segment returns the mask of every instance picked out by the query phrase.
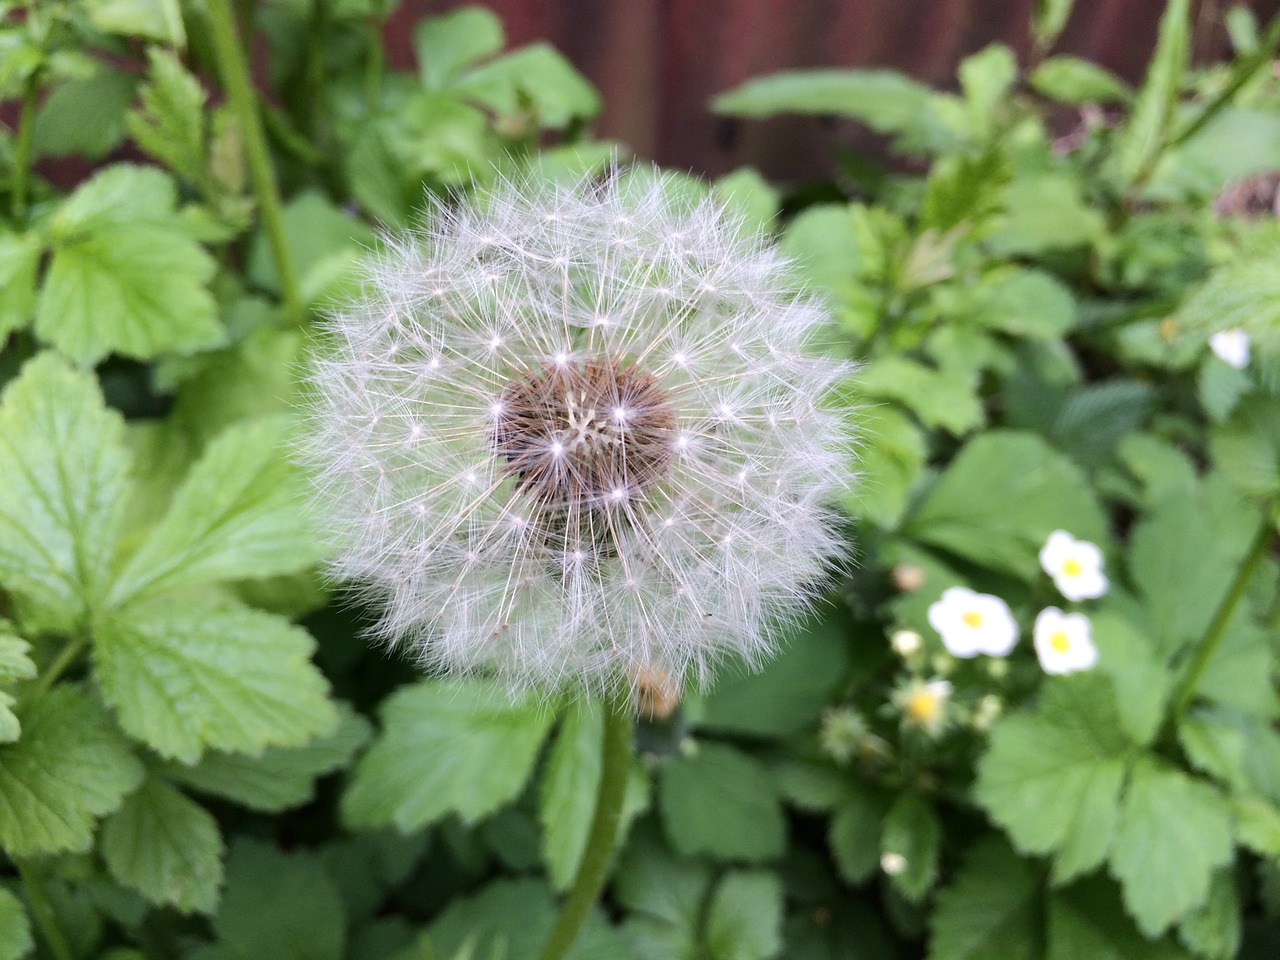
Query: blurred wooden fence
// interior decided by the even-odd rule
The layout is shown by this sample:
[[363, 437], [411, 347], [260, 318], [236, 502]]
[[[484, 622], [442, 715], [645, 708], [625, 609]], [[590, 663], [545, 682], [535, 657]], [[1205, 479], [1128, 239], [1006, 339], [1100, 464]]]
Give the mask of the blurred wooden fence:
[[[1027, 25], [1035, 0], [486, 0], [503, 20], [512, 46], [542, 38], [565, 53], [602, 91], [606, 107], [596, 132], [623, 141], [641, 155], [677, 167], [715, 175], [742, 164], [753, 164], [770, 176], [787, 178], [829, 171], [831, 142], [860, 135], [844, 126], [812, 118], [783, 118], [760, 122], [730, 122], [709, 113], [706, 103], [712, 95], [762, 73], [805, 67], [892, 67], [937, 85], [951, 86], [958, 60], [996, 40], [1026, 52]], [[1130, 79], [1138, 78], [1153, 47], [1164, 0], [1079, 0], [1055, 51], [1087, 57]], [[405, 68], [412, 63], [411, 26], [424, 15], [460, 5], [464, 0], [405, 0], [387, 27], [387, 45], [392, 62]], [[1222, 56], [1227, 48], [1221, 19], [1231, 0], [1200, 0], [1196, 5], [1196, 56], [1199, 61]], [[1249, 4], [1264, 21], [1280, 8], [1280, 0], [1252, 0]]]

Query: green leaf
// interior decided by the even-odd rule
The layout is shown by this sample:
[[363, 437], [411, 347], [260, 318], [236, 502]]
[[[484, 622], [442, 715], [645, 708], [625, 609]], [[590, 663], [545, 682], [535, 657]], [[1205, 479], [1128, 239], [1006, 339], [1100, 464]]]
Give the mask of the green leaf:
[[766, 960], [776, 955], [782, 946], [783, 892], [781, 882], [777, 875], [764, 871], [734, 871], [727, 874], [712, 893], [706, 921], [705, 944], [708, 960]]
[[286, 855], [264, 844], [242, 840], [233, 845], [226, 865], [226, 888], [212, 926], [233, 960], [339, 960], [343, 957], [347, 923], [339, 892], [311, 852], [302, 851]]
[[626, 909], [682, 929], [692, 937], [701, 914], [701, 907], [710, 883], [711, 871], [707, 864], [697, 861], [679, 859], [671, 853], [651, 822], [644, 822], [633, 833], [619, 860], [613, 884], [613, 896]]
[[700, 741], [694, 754], [675, 759], [663, 770], [659, 787], [659, 803], [666, 835], [679, 853], [688, 856], [707, 854], [722, 860], [761, 862], [778, 857], [785, 848], [786, 827], [779, 798], [769, 775], [758, 761], [727, 745]]
[[925, 436], [906, 413], [889, 405], [863, 408], [859, 413], [859, 447], [855, 461], [864, 479], [844, 501], [851, 515], [869, 520], [882, 528], [893, 529], [907, 506], [909, 495], [923, 470], [927, 453]]
[[[26, 641], [12, 632], [12, 624], [0, 618], [0, 686], [35, 677], [37, 672], [36, 664], [30, 658], [31, 647]], [[10, 708], [14, 702], [12, 696], [0, 690], [0, 743], [14, 742], [19, 738], [21, 730], [20, 721]]]
[[1038, 552], [1052, 531], [1063, 528], [1079, 539], [1099, 543], [1105, 540], [1108, 523], [1080, 469], [1035, 435], [1008, 431], [988, 431], [965, 445], [918, 508], [904, 520], [903, 533], [913, 539], [942, 548], [980, 564], [1015, 574], [1029, 581], [1039, 575]]
[[1095, 468], [1105, 465], [1111, 458], [1118, 444], [1142, 425], [1153, 407], [1154, 391], [1150, 385], [1126, 379], [1113, 379], [1094, 382], [1086, 386], [1072, 390], [1058, 406], [1048, 430], [1048, 437], [1055, 446], [1067, 453], [1078, 463], [1087, 468]]
[[974, 315], [979, 323], [1018, 337], [1052, 340], [1064, 336], [1075, 323], [1075, 303], [1070, 291], [1051, 275], [1040, 270], [1020, 269], [1002, 275], [994, 282], [984, 286]]
[[544, 43], [534, 43], [468, 71], [454, 82], [451, 92], [484, 105], [502, 117], [512, 117], [527, 109], [532, 109], [539, 127], [558, 130], [567, 127], [573, 120], [588, 119], [600, 112], [600, 98], [588, 80], [554, 48]]
[[1253, 350], [1263, 352], [1280, 350], [1280, 261], [1273, 256], [1259, 259], [1236, 259], [1214, 271], [1207, 282], [1183, 304], [1178, 314], [1179, 328], [1204, 338], [1206, 343], [1211, 333], [1238, 328], [1249, 334]]
[[85, 11], [94, 27], [100, 31], [157, 41], [168, 46], [183, 48], [187, 43], [179, 0], [83, 0]]
[[51, 622], [71, 627], [81, 625], [103, 596], [119, 530], [119, 519], [127, 491], [128, 461], [122, 444], [123, 424], [118, 414], [105, 410], [96, 381], [90, 374], [75, 372], [50, 352], [26, 362], [19, 377], [7, 386], [0, 403], [0, 583], [31, 600]]
[[1245, 763], [1246, 741], [1244, 733], [1236, 726], [1225, 721], [1210, 710], [1199, 710], [1182, 718], [1178, 726], [1179, 741], [1194, 768], [1215, 777], [1235, 790], [1247, 790], [1249, 786]]
[[[1270, 395], [1258, 394], [1239, 403], [1228, 421], [1212, 430], [1210, 437], [1210, 451], [1214, 462], [1242, 493], [1252, 497], [1265, 498], [1280, 494], [1280, 399]], [[1215, 364], [1237, 373], [1225, 364]]]
[[1236, 840], [1241, 845], [1264, 857], [1280, 857], [1280, 810], [1275, 805], [1255, 796], [1239, 796], [1232, 799], [1232, 810], [1235, 827]]
[[847, 674], [851, 661], [847, 635], [849, 628], [848, 620], [831, 612], [825, 619], [813, 618], [787, 631], [782, 640], [782, 653], [759, 673], [740, 673], [722, 676], [705, 703], [705, 711], [698, 722], [699, 728], [765, 737], [786, 737], [798, 733], [814, 724]]
[[215, 272], [215, 261], [191, 238], [181, 218], [174, 211], [174, 187], [169, 178], [156, 169], [121, 164], [106, 168], [78, 188], [54, 215], [51, 226], [53, 254], [36, 310], [36, 334], [79, 363], [92, 364], [112, 352], [147, 360], [165, 352], [187, 353], [217, 345], [224, 338], [212, 296], [205, 287]]
[[125, 134], [125, 113], [133, 100], [136, 80], [130, 73], [100, 66], [91, 76], [66, 82], [58, 86], [42, 104], [36, 118], [32, 146], [36, 156], [78, 157], [99, 160], [120, 146]]
[[977, 394], [978, 380], [976, 373], [956, 366], [937, 369], [892, 353], [876, 358], [861, 369], [856, 384], [857, 389], [866, 397], [896, 400], [913, 412], [926, 426], [940, 427], [958, 435], [965, 433], [982, 424], [984, 417], [983, 407]]
[[[328, 302], [356, 291], [359, 263], [375, 244], [373, 231], [368, 225], [340, 209], [317, 190], [305, 190], [295, 195], [284, 209], [283, 218], [286, 241], [293, 256], [303, 298], [307, 303]], [[254, 236], [251, 246], [247, 274], [254, 283], [273, 292], [279, 292], [279, 277], [264, 226]]]
[[1056, 853], [1053, 875], [1060, 883], [1094, 868], [1104, 860], [1116, 828], [1118, 799], [1125, 776], [1128, 749], [1110, 682], [1097, 674], [1082, 674], [1046, 681], [1037, 709], [1009, 715], [994, 728], [989, 750], [979, 763], [975, 797], [997, 823], [1006, 829], [1018, 850], [1036, 854]]
[[130, 134], [143, 151], [166, 165], [175, 173], [190, 183], [203, 186], [207, 178], [205, 106], [207, 95], [197, 78], [169, 51], [154, 46], [147, 48], [149, 72], [147, 81], [140, 91], [140, 107], [125, 118]]
[[905, 860], [905, 869], [891, 877], [892, 886], [911, 902], [919, 902], [933, 885], [937, 878], [942, 834], [941, 824], [932, 806], [916, 794], [904, 793], [894, 802], [884, 820], [881, 837], [881, 852], [900, 854]]
[[964, 865], [951, 884], [940, 892], [931, 921], [928, 960], [1040, 960], [1042, 932], [1039, 879], [1031, 865], [1017, 856], [1000, 840], [988, 837], [971, 848]]
[[1248, 372], [1234, 367], [1215, 355], [1206, 357], [1199, 370], [1196, 383], [1198, 400], [1213, 423], [1220, 423], [1230, 416], [1237, 404], [1254, 386], [1253, 381]]
[[277, 812], [301, 805], [312, 798], [317, 778], [347, 765], [356, 751], [367, 742], [373, 732], [370, 723], [343, 703], [338, 703], [339, 722], [334, 732], [318, 737], [302, 747], [270, 747], [258, 755], [207, 751], [196, 766], [169, 764], [163, 768], [164, 775], [199, 792], [224, 798], [258, 811]]
[[719, 179], [713, 184], [712, 195], [734, 214], [742, 217], [748, 230], [770, 233], [777, 217], [780, 201], [778, 193], [758, 171], [751, 167], [742, 167]]
[[141, 783], [145, 772], [103, 707], [80, 687], [66, 683], [56, 686], [22, 714], [23, 738], [17, 743], [0, 747], [0, 846], [14, 858], [69, 850], [82, 852], [90, 847], [96, 819], [118, 808], [124, 797]]
[[1075, 0], [1036, 0], [1032, 16], [1032, 35], [1038, 48], [1047, 48], [1051, 46], [1064, 29], [1074, 5]]
[[1150, 62], [1146, 77], [1134, 103], [1130, 116], [1117, 145], [1117, 157], [1121, 174], [1127, 181], [1132, 181], [1150, 167], [1164, 145], [1190, 55], [1189, 0], [1169, 0], [1162, 16], [1156, 49]]
[[1105, 234], [1105, 223], [1100, 213], [1085, 202], [1079, 183], [1065, 173], [1031, 175], [1014, 180], [1005, 192], [1005, 213], [986, 240], [991, 252], [997, 256], [1034, 255], [1058, 249], [1090, 245]]
[[949, 231], [963, 223], [983, 222], [1001, 207], [1009, 176], [1008, 158], [999, 150], [988, 150], [980, 154], [948, 154], [939, 158], [930, 169], [921, 206], [919, 225], [926, 230]]
[[309, 659], [315, 645], [308, 632], [278, 617], [230, 602], [213, 603], [183, 597], [132, 605], [110, 614], [94, 637], [98, 681], [108, 702], [114, 707], [125, 730], [163, 755], [193, 764], [206, 748], [255, 754], [268, 746], [296, 746], [333, 729], [337, 715], [326, 695], [328, 684]]
[[118, 881], [141, 892], [152, 904], [171, 905], [183, 912], [211, 913], [217, 902], [223, 875], [223, 845], [216, 821], [205, 809], [159, 779], [149, 778], [104, 824], [100, 851], [108, 868]]
[[1055, 893], [1048, 898], [1047, 921], [1048, 947], [1046, 960], [1178, 960], [1190, 960], [1187, 954], [1165, 939], [1158, 941], [1149, 940], [1138, 931], [1123, 909], [1118, 888], [1108, 877], [1096, 875]]
[[985, 142], [996, 132], [996, 118], [1001, 105], [1007, 101], [1010, 90], [1017, 79], [1018, 69], [1014, 53], [1007, 45], [994, 43], [961, 61], [958, 72], [970, 124], [970, 136]]
[[477, 682], [453, 683], [430, 680], [397, 691], [383, 703], [383, 732], [359, 763], [343, 800], [343, 816], [351, 827], [366, 828], [393, 825], [411, 833], [453, 811], [466, 823], [475, 822], [509, 802], [522, 791], [553, 718], [550, 712], [530, 697], [512, 703], [502, 692]]
[[1112, 874], [1122, 883], [1125, 905], [1146, 937], [1157, 937], [1179, 918], [1206, 902], [1215, 870], [1230, 862], [1233, 855], [1230, 813], [1224, 797], [1208, 785], [1147, 757], [1136, 762], [1126, 793], [1110, 857]]
[[1221, 870], [1214, 876], [1208, 898], [1202, 906], [1181, 919], [1178, 931], [1179, 939], [1195, 954], [1215, 960], [1233, 960], [1238, 956], [1242, 935], [1242, 905], [1234, 876], [1230, 870]]
[[1123, 80], [1101, 66], [1074, 56], [1061, 55], [1047, 58], [1030, 74], [1029, 85], [1039, 93], [1058, 102], [1076, 105], [1091, 103], [1105, 104], [1127, 101], [1133, 93]]
[[844, 785], [843, 795], [831, 818], [828, 835], [828, 845], [841, 877], [852, 884], [862, 883], [878, 869], [881, 854], [882, 824], [889, 805], [883, 798], [864, 787], [857, 786], [856, 781]]
[[112, 586], [110, 601], [116, 607], [141, 594], [154, 594], [181, 585], [260, 577], [295, 572], [317, 563], [323, 552], [303, 513], [305, 494], [302, 480], [283, 452], [288, 421], [281, 416], [233, 425], [220, 434], [186, 476], [163, 520], [153, 529]]
[[0, 337], [5, 337], [9, 332], [25, 327], [30, 321], [34, 312], [36, 279], [42, 248], [39, 237], [35, 234], [16, 234], [0, 232]]
[[430, 91], [444, 90], [469, 66], [500, 51], [504, 43], [502, 23], [496, 15], [481, 7], [465, 7], [422, 20], [414, 30], [413, 43], [420, 79], [424, 88]]
[[1135, 744], [1148, 745], [1154, 738], [1163, 719], [1165, 702], [1171, 690], [1172, 680], [1169, 672], [1156, 656], [1154, 647], [1150, 640], [1128, 621], [1116, 614], [1103, 611], [1091, 618], [1092, 638], [1099, 651], [1099, 669], [1111, 678], [1116, 691], [1116, 703], [1121, 724], [1125, 733]]
[[30, 953], [34, 948], [34, 942], [32, 937], [30, 923], [23, 905], [19, 898], [7, 889], [0, 888], [0, 960], [19, 960]]
[[601, 711], [583, 708], [567, 710], [548, 757], [546, 769], [540, 785], [539, 819], [543, 829], [543, 853], [552, 885], [558, 890], [565, 890], [572, 880], [581, 861], [595, 805], [600, 776], [603, 717]]
[[1274, 717], [1280, 706], [1273, 680], [1275, 664], [1272, 635], [1258, 626], [1250, 615], [1246, 605], [1239, 605], [1226, 625], [1221, 643], [1211, 656], [1194, 691], [1195, 696], [1219, 703], [1242, 713], [1265, 717]]

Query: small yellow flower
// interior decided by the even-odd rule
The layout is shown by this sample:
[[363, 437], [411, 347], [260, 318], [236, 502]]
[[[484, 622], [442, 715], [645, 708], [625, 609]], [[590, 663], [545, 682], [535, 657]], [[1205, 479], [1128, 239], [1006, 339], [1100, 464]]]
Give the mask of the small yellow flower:
[[1048, 607], [1037, 616], [1034, 628], [1033, 641], [1042, 668], [1049, 674], [1063, 674], [1089, 669], [1097, 663], [1098, 652], [1091, 638], [1091, 624], [1083, 614], [1065, 614], [1056, 607]]
[[1102, 571], [1103, 558], [1100, 549], [1090, 542], [1077, 540], [1065, 531], [1058, 530], [1051, 533], [1039, 556], [1042, 567], [1053, 579], [1058, 590], [1068, 600], [1077, 601], [1100, 597], [1107, 591], [1109, 583]]

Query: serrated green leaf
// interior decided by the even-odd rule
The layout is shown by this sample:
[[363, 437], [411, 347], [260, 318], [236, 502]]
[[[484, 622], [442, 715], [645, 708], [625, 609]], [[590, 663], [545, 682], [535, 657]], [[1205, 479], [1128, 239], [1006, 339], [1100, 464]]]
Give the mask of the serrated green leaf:
[[98, 680], [108, 702], [115, 708], [124, 729], [162, 755], [193, 764], [206, 748], [254, 754], [269, 746], [297, 746], [334, 728], [337, 713], [326, 695], [328, 684], [309, 659], [315, 645], [309, 633], [281, 618], [230, 602], [214, 603], [182, 597], [123, 607], [106, 618], [93, 639]]
[[109, 870], [120, 882], [141, 892], [152, 904], [171, 905], [183, 912], [211, 913], [217, 902], [223, 875], [223, 843], [215, 820], [205, 809], [160, 780], [151, 777], [104, 823], [100, 851]]
[[867, 519], [881, 527], [891, 529], [896, 525], [907, 505], [909, 494], [922, 472], [927, 457], [927, 446], [924, 434], [906, 413], [892, 406], [882, 405], [863, 409], [859, 413], [859, 448], [855, 459], [863, 480], [845, 502], [850, 515]]
[[99, 160], [120, 146], [125, 134], [125, 113], [133, 99], [136, 80], [130, 73], [101, 66], [89, 77], [71, 80], [58, 86], [42, 104], [36, 118], [32, 146], [37, 156], [78, 157]]
[[1245, 795], [1232, 798], [1232, 811], [1235, 827], [1235, 835], [1238, 843], [1263, 857], [1280, 858], [1280, 807], [1258, 797]]
[[[1270, 395], [1255, 395], [1238, 404], [1227, 422], [1214, 428], [1210, 435], [1209, 448], [1215, 464], [1246, 495], [1259, 498], [1274, 497], [1280, 490], [1280, 400]], [[1240, 373], [1224, 364], [1218, 364], [1235, 373]]]
[[90, 374], [75, 372], [50, 352], [27, 361], [20, 376], [6, 387], [0, 406], [0, 583], [31, 600], [49, 621], [68, 627], [83, 624], [104, 593], [119, 530], [120, 513], [127, 494], [128, 461], [122, 444], [123, 424], [118, 414], [105, 410], [96, 381]]
[[776, 955], [782, 946], [783, 889], [778, 875], [763, 871], [732, 871], [723, 878], [712, 893], [708, 910], [704, 938], [706, 953], [710, 960], [766, 960]]
[[884, 818], [889, 807], [887, 800], [864, 787], [846, 783], [843, 796], [835, 810], [829, 825], [828, 842], [833, 859], [841, 876], [852, 885], [862, 883], [876, 871], [880, 861]]
[[31, 707], [22, 711], [23, 738], [15, 744], [0, 746], [0, 846], [12, 857], [89, 849], [96, 819], [118, 808], [124, 797], [141, 783], [145, 772], [103, 707], [84, 690], [67, 683], [56, 686]]
[[787, 632], [782, 639], [782, 653], [760, 672], [723, 675], [705, 702], [705, 711], [699, 719], [699, 728], [766, 737], [782, 737], [796, 734], [815, 723], [836, 689], [844, 680], [851, 662], [848, 636], [849, 622], [833, 612], [825, 619], [812, 618]]
[[895, 354], [889, 354], [871, 361], [860, 371], [856, 384], [857, 389], [867, 397], [896, 400], [917, 416], [926, 426], [941, 427], [956, 435], [961, 435], [981, 425], [984, 419], [984, 411], [978, 395], [978, 377], [976, 372], [959, 366], [932, 367]]
[[1203, 362], [1197, 376], [1197, 395], [1201, 405], [1212, 421], [1220, 423], [1228, 418], [1236, 407], [1237, 402], [1253, 388], [1254, 384], [1248, 372], [1228, 364], [1216, 355], [1211, 355]]
[[629, 911], [643, 914], [691, 933], [695, 929], [711, 879], [711, 870], [704, 862], [677, 858], [669, 850], [650, 820], [641, 824], [632, 835], [619, 860], [613, 885], [613, 893], [618, 902]]
[[676, 759], [662, 771], [658, 795], [665, 833], [678, 853], [688, 856], [706, 854], [727, 861], [761, 862], [780, 856], [785, 846], [786, 827], [779, 798], [766, 770], [753, 758], [727, 745], [701, 742], [694, 754]]
[[1000, 839], [986, 838], [971, 849], [964, 865], [951, 884], [940, 892], [931, 921], [928, 960], [1041, 960], [1042, 927], [1039, 878], [1031, 865], [1017, 856]]
[[981, 298], [976, 308], [975, 318], [983, 325], [1020, 337], [1046, 339], [1059, 338], [1068, 332], [1075, 323], [1075, 303], [1070, 291], [1051, 275], [1040, 270], [1020, 269], [1002, 275], [983, 288]]
[[1000, 105], [1005, 101], [1019, 74], [1014, 52], [1004, 44], [994, 43], [962, 60], [957, 70], [968, 115], [970, 138], [985, 142], [996, 132], [996, 118]]
[[34, 948], [30, 923], [22, 902], [9, 890], [0, 888], [0, 960], [19, 960], [30, 953]]
[[186, 37], [179, 0], [83, 0], [85, 11], [94, 27], [104, 32], [155, 40], [166, 45], [180, 48], [186, 45]]
[[1046, 59], [1031, 74], [1028, 80], [1031, 87], [1039, 93], [1059, 102], [1077, 105], [1088, 103], [1102, 104], [1127, 101], [1132, 94], [1127, 84], [1110, 71], [1092, 62], [1068, 55], [1060, 55]]
[[224, 798], [258, 811], [277, 812], [301, 805], [312, 798], [317, 778], [347, 765], [353, 755], [372, 735], [370, 723], [341, 701], [338, 705], [339, 721], [333, 732], [319, 737], [300, 747], [271, 747], [257, 755], [208, 751], [194, 767], [171, 763], [163, 768], [164, 775], [199, 792]]
[[1004, 214], [995, 225], [985, 241], [991, 252], [999, 256], [1034, 255], [1057, 249], [1086, 246], [1105, 235], [1105, 222], [1100, 213], [1085, 202], [1080, 183], [1065, 173], [1036, 174], [1015, 179], [1006, 190], [1004, 198]]
[[504, 693], [478, 682], [452, 683], [430, 680], [396, 691], [382, 705], [383, 732], [358, 764], [342, 805], [345, 822], [354, 827], [398, 826], [403, 832], [415, 831], [452, 811], [466, 823], [477, 821], [513, 799], [524, 786], [554, 717], [530, 697], [512, 703]]
[[229, 957], [238, 960], [342, 960], [348, 924], [338, 890], [309, 850], [286, 854], [253, 840], [234, 843], [226, 864], [226, 888], [212, 925]]
[[5, 232], [0, 234], [0, 337], [24, 327], [31, 321], [35, 303], [36, 275], [42, 250], [41, 242], [35, 234], [18, 234]]
[[1078, 467], [1034, 435], [1007, 431], [990, 431], [970, 441], [958, 454], [926, 498], [902, 524], [905, 536], [945, 549], [967, 559], [1032, 580], [1039, 575], [1038, 552], [1053, 530], [1066, 529], [1079, 539], [1100, 543], [1106, 540], [1107, 523], [1102, 510]]
[[921, 205], [919, 225], [926, 230], [949, 231], [963, 223], [980, 224], [1001, 207], [1005, 188], [1009, 180], [1009, 165], [1007, 156], [999, 150], [987, 150], [980, 154], [945, 154], [935, 162], [929, 172]]
[[1095, 875], [1064, 890], [1056, 891], [1049, 897], [1047, 907], [1047, 960], [1177, 960], [1190, 960], [1189, 956], [1166, 938], [1158, 941], [1149, 940], [1139, 932], [1124, 911], [1117, 885], [1105, 876]]
[[213, 299], [206, 287], [216, 268], [213, 259], [192, 239], [174, 209], [175, 196], [172, 181], [157, 169], [120, 164], [107, 168], [79, 187], [55, 214], [51, 227], [53, 254], [36, 309], [36, 334], [80, 364], [92, 364], [112, 352], [148, 360], [164, 352], [191, 352], [216, 345], [224, 339]]
[[921, 901], [937, 879], [942, 833], [941, 825], [933, 807], [916, 794], [904, 793], [893, 803], [884, 819], [880, 843], [881, 852], [897, 854], [905, 859], [904, 870], [891, 876], [892, 886], [911, 902]]
[[140, 148], [191, 184], [204, 185], [207, 178], [205, 107], [207, 95], [199, 82], [171, 52], [155, 46], [147, 48], [149, 73], [147, 81], [140, 91], [140, 108], [131, 112], [126, 118], [128, 129]]
[[1245, 764], [1246, 739], [1244, 733], [1236, 726], [1220, 719], [1211, 711], [1198, 711], [1183, 717], [1178, 726], [1179, 740], [1193, 768], [1215, 777], [1232, 788], [1239, 790], [1247, 789], [1248, 781]]
[[302, 481], [283, 450], [288, 420], [278, 417], [233, 425], [220, 434], [186, 476], [163, 520], [152, 530], [113, 585], [109, 601], [116, 607], [142, 594], [154, 594], [177, 586], [237, 579], [248, 579], [295, 572], [318, 562], [323, 551], [303, 513], [305, 494]]
[[1179, 940], [1198, 956], [1218, 960], [1234, 960], [1238, 955], [1242, 936], [1240, 895], [1232, 871], [1220, 870], [1214, 876], [1208, 898], [1201, 906], [1181, 919], [1178, 929]]
[[588, 80], [562, 55], [547, 43], [534, 43], [467, 71], [452, 84], [451, 92], [484, 105], [503, 117], [510, 117], [525, 109], [531, 109], [540, 127], [561, 130], [575, 120], [592, 118], [601, 110], [601, 100]]
[[[29, 655], [31, 648], [26, 641], [12, 632], [12, 627], [7, 620], [0, 619], [0, 686], [35, 677], [38, 670]], [[21, 732], [21, 722], [11, 709], [17, 701], [8, 693], [0, 690], [0, 743], [10, 743], [19, 739]]]
[[1239, 712], [1264, 717], [1274, 717], [1280, 705], [1273, 681], [1275, 663], [1273, 636], [1256, 624], [1245, 605], [1236, 606], [1234, 614], [1225, 626], [1220, 644], [1213, 652], [1194, 690], [1196, 696], [1228, 707]]
[[490, 11], [479, 7], [465, 7], [425, 19], [414, 30], [413, 43], [420, 79], [425, 89], [432, 91], [444, 90], [470, 65], [501, 50], [504, 44], [502, 21]]
[[1109, 859], [1112, 873], [1122, 884], [1126, 907], [1146, 936], [1157, 937], [1186, 912], [1202, 905], [1208, 896], [1214, 871], [1230, 862], [1233, 852], [1229, 809], [1223, 797], [1209, 785], [1146, 757], [1135, 764], [1125, 796]]
[[1117, 804], [1124, 779], [1129, 745], [1123, 735], [1111, 682], [1094, 673], [1047, 680], [1037, 709], [1008, 716], [994, 728], [989, 749], [979, 764], [974, 797], [1008, 833], [1019, 850], [1039, 854], [1055, 852], [1054, 876], [1060, 883], [1094, 868], [1105, 858], [1117, 823]]
[[1125, 733], [1135, 743], [1146, 746], [1154, 737], [1163, 719], [1164, 706], [1171, 689], [1172, 679], [1167, 669], [1157, 658], [1153, 644], [1132, 624], [1116, 614], [1103, 611], [1091, 618], [1091, 636], [1099, 651], [1099, 669], [1111, 678], [1116, 691], [1116, 703], [1120, 720]]
[[1179, 328], [1203, 337], [1206, 343], [1211, 333], [1238, 328], [1248, 333], [1254, 351], [1273, 351], [1280, 348], [1280, 265], [1274, 257], [1234, 260], [1214, 271], [1203, 287], [1186, 301], [1178, 313]]
[[1141, 426], [1152, 408], [1155, 391], [1149, 385], [1130, 380], [1117, 378], [1093, 383], [1070, 392], [1057, 410], [1048, 431], [1048, 437], [1055, 446], [1067, 453], [1079, 464], [1090, 469], [1102, 466], [1110, 460], [1117, 445]]
[[1130, 116], [1117, 145], [1117, 157], [1121, 174], [1127, 180], [1132, 181], [1147, 170], [1163, 146], [1171, 123], [1177, 98], [1190, 56], [1189, 0], [1169, 0], [1162, 15], [1156, 49], [1149, 64], [1144, 83], [1135, 100]]

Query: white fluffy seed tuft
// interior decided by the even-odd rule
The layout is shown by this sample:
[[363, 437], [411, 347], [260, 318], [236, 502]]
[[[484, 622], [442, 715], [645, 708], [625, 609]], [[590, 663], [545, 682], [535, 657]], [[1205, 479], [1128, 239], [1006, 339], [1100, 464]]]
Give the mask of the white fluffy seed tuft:
[[360, 584], [381, 606], [380, 639], [408, 649], [429, 669], [494, 676], [514, 690], [571, 686], [604, 691], [654, 674], [706, 685], [714, 663], [731, 654], [756, 665], [773, 651], [778, 630], [813, 598], [842, 549], [828, 504], [851, 484], [849, 417], [825, 403], [851, 366], [812, 350], [828, 315], [802, 294], [786, 261], [712, 202], [683, 200], [668, 179], [623, 175], [570, 185], [511, 181], [452, 206], [434, 205], [419, 231], [390, 239], [369, 266], [363, 298], [329, 318], [329, 341], [311, 376], [314, 391], [304, 455], [314, 472], [317, 510], [334, 537], [333, 575]]

